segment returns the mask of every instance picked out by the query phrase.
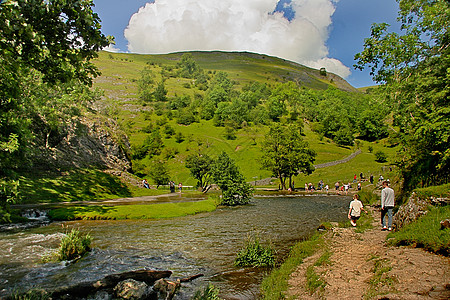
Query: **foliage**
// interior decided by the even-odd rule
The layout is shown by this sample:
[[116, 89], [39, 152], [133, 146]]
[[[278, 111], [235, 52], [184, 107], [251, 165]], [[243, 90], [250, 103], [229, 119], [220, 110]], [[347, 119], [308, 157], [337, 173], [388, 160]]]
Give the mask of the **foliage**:
[[270, 246], [263, 246], [258, 235], [257, 234], [253, 234], [248, 236], [244, 246], [238, 253], [234, 263], [235, 266], [246, 267], [270, 267], [274, 266], [275, 262], [275, 250]]
[[9, 208], [9, 204], [17, 201], [19, 196], [19, 180], [8, 180], [0, 178], [0, 223], [7, 223], [11, 221], [10, 217]]
[[448, 228], [441, 229], [440, 221], [447, 219], [450, 219], [450, 206], [445, 206], [443, 207], [433, 207], [426, 215], [422, 216], [416, 221], [405, 226], [398, 231], [389, 233], [387, 238], [388, 244], [397, 246], [402, 245], [409, 245], [422, 248], [428, 251], [448, 256], [450, 253], [450, 229]]
[[278, 124], [274, 124], [270, 127], [269, 132], [264, 139], [262, 146], [263, 155], [262, 162], [263, 167], [271, 171], [273, 175], [279, 178], [283, 189], [286, 189], [286, 179], [289, 178], [289, 187], [292, 188], [292, 176], [296, 176], [300, 172], [307, 174], [314, 172], [314, 167], [313, 163], [316, 155], [314, 151], [309, 148], [307, 143], [303, 140], [300, 134], [300, 130], [298, 126], [291, 124], [284, 126]]
[[403, 188], [408, 191], [414, 189], [418, 183], [429, 185], [448, 182], [450, 174], [450, 141], [448, 128], [450, 128], [450, 111], [448, 105], [450, 90], [448, 71], [450, 64], [449, 30], [450, 26], [450, 3], [445, 0], [398, 0], [400, 9], [398, 14], [402, 30], [401, 34], [388, 32], [388, 23], [376, 24], [372, 26], [371, 37], [365, 40], [364, 50], [355, 56], [357, 63], [355, 67], [362, 69], [369, 66], [373, 78], [384, 85], [381, 91], [385, 96], [386, 102], [384, 106], [393, 107], [394, 125], [399, 126], [399, 139], [402, 145], [400, 158], [398, 162], [404, 179]]
[[156, 159], [152, 160], [150, 169], [149, 174], [150, 177], [157, 186], [157, 189], [160, 185], [164, 185], [169, 183], [170, 178], [169, 173], [166, 164], [166, 162], [160, 159]]
[[247, 204], [250, 200], [253, 193], [252, 187], [248, 184], [240, 171], [234, 161], [230, 158], [226, 152], [222, 152], [215, 161], [213, 166], [212, 173], [213, 181], [218, 185], [222, 192], [222, 204], [225, 205], [231, 206]]
[[24, 293], [15, 293], [8, 298], [8, 299], [15, 300], [48, 300], [52, 299], [49, 293], [48, 293], [44, 290], [34, 289]]
[[185, 165], [189, 169], [190, 173], [197, 181], [197, 186], [201, 188], [202, 192], [206, 192], [209, 188], [212, 174], [212, 169], [214, 161], [206, 154], [199, 153], [197, 154], [192, 154], [187, 157]]
[[[66, 94], [70, 94], [70, 89], [92, 84], [92, 76], [100, 75], [97, 69], [89, 60], [97, 56], [97, 51], [108, 45], [111, 41], [100, 32], [100, 20], [97, 14], [92, 11], [93, 2], [88, 0], [64, 1], [59, 0], [47, 1], [12, 1], [8, 0], [1, 4], [0, 19], [7, 20], [2, 26], [0, 33], [0, 59], [2, 63], [0, 69], [0, 145], [9, 142], [14, 135], [18, 142], [18, 147], [15, 153], [0, 151], [1, 173], [6, 169], [15, 168], [22, 163], [25, 151], [34, 145], [30, 141], [33, 135], [32, 121], [34, 115], [49, 116], [51, 118], [39, 118], [45, 126], [52, 128], [61, 120], [59, 106], [67, 100], [63, 95], [53, 96], [55, 92]], [[53, 103], [43, 105], [38, 102], [42, 99]]]
[[375, 153], [375, 158], [376, 156], [375, 161], [376, 161], [380, 163], [388, 162], [387, 161], [387, 155], [382, 151], [378, 151], [376, 152]]
[[61, 239], [60, 245], [56, 253], [56, 259], [59, 261], [64, 261], [73, 260], [81, 257], [91, 250], [90, 246], [92, 241], [92, 237], [88, 234], [84, 235], [77, 229], [73, 229]]
[[221, 299], [218, 295], [220, 290], [210, 283], [202, 290], [200, 290], [196, 292], [193, 298], [193, 300], [221, 300]]

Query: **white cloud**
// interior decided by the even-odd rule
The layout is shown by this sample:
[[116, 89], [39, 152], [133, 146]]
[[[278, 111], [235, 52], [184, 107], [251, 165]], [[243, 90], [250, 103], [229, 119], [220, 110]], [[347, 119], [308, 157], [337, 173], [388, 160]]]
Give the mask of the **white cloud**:
[[108, 52], [117, 53], [121, 51], [120, 49], [115, 47], [115, 46], [111, 44], [107, 46], [102, 49], [103, 50]]
[[250, 51], [279, 57], [297, 62], [315, 68], [326, 67], [327, 71], [339, 74], [344, 77], [349, 75], [349, 69], [336, 59], [328, 58], [328, 49], [325, 44], [328, 37], [328, 30], [331, 23], [331, 17], [335, 11], [334, 0], [293, 0], [291, 5], [295, 12], [295, 18], [290, 21], [284, 18], [283, 13], [272, 13], [277, 5], [278, 0], [157, 0], [148, 3], [132, 16], [124, 33], [128, 43], [128, 51], [136, 53], [147, 53], [154, 54], [193, 50]]

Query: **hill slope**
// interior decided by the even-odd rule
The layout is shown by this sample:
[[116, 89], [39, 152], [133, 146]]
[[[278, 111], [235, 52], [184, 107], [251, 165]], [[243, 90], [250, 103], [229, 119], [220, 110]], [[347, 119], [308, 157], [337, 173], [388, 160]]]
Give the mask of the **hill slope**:
[[[166, 107], [173, 99], [185, 95], [195, 99], [205, 97], [206, 91], [196, 87], [193, 79], [178, 76], [175, 71], [184, 53], [178, 53], [159, 55], [147, 55], [101, 52], [95, 62], [103, 74], [95, 80], [94, 86], [104, 90], [104, 97], [96, 104], [99, 111], [116, 120], [127, 134], [132, 147], [142, 145], [149, 136], [152, 128], [159, 128], [164, 147], [159, 157], [164, 160], [172, 179], [187, 185], [194, 185], [195, 181], [184, 166], [185, 159], [189, 154], [200, 150], [214, 157], [222, 151], [226, 151], [238, 164], [248, 181], [270, 177], [270, 172], [261, 169], [260, 162], [262, 153], [260, 144], [268, 127], [264, 125], [249, 125], [236, 129], [234, 139], [226, 138], [226, 128], [222, 126], [214, 126], [213, 120], [200, 119], [189, 125], [180, 125], [172, 115], [160, 112], [161, 107]], [[212, 77], [220, 71], [225, 72], [234, 84], [233, 90], [241, 91], [243, 87], [253, 82], [258, 82], [273, 87], [285, 82], [292, 81], [308, 90], [325, 90], [330, 86], [352, 93], [358, 91], [337, 75], [328, 73], [324, 77], [319, 71], [285, 60], [269, 56], [244, 52], [217, 52], [190, 52], [193, 59], [203, 71]], [[342, 159], [346, 157], [357, 149], [349, 147], [340, 147], [327, 138], [321, 137], [306, 124], [304, 138], [317, 153], [316, 164]], [[139, 98], [138, 83], [145, 68], [150, 70], [154, 82], [163, 81], [167, 92], [167, 102], [146, 102]], [[133, 169], [143, 176], [148, 175], [151, 168], [151, 158], [147, 157], [133, 160]], [[174, 134], [164, 134], [165, 128], [171, 128]], [[174, 138], [177, 134], [183, 137], [181, 141]], [[375, 145], [375, 149], [380, 147]]]

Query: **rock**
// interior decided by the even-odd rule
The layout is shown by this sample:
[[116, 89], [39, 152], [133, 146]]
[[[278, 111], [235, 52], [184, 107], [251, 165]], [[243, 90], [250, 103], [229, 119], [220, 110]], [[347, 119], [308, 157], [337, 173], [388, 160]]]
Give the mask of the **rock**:
[[158, 299], [171, 300], [180, 287], [181, 285], [180, 280], [172, 281], [163, 278], [158, 280], [154, 283], [153, 290], [157, 292], [158, 292]]
[[413, 192], [407, 202], [401, 206], [393, 218], [393, 222], [394, 228], [398, 229], [416, 220], [421, 216], [426, 214], [428, 210], [430, 203], [428, 200], [420, 198]]
[[110, 295], [107, 291], [101, 290], [103, 291], [99, 291], [93, 296], [87, 297], [87, 300], [111, 300], [113, 299], [112, 295]]
[[448, 219], [441, 221], [440, 224], [441, 225], [440, 229], [442, 230], [448, 228], [450, 228], [450, 220]]
[[133, 279], [128, 279], [118, 283], [114, 289], [114, 293], [115, 297], [123, 299], [137, 300], [148, 299], [152, 299], [152, 296], [156, 296], [152, 288], [148, 286], [145, 282], [140, 282]]

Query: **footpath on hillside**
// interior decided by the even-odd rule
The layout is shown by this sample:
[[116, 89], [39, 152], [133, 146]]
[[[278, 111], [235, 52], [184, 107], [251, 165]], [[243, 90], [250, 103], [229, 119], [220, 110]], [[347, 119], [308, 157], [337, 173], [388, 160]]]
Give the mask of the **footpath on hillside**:
[[[355, 228], [334, 228], [325, 234], [325, 239], [330, 252], [329, 263], [324, 265], [314, 266], [323, 252], [319, 252], [305, 260], [291, 275], [289, 282], [288, 298], [299, 299], [417, 299], [450, 299], [450, 258], [430, 253], [418, 248], [404, 247], [391, 247], [386, 245], [387, 231], [381, 231], [379, 210], [370, 210], [374, 217], [373, 228], [362, 233], [356, 232]], [[323, 283], [322, 287], [312, 292], [308, 289], [306, 270], [311, 271], [311, 266]]]

